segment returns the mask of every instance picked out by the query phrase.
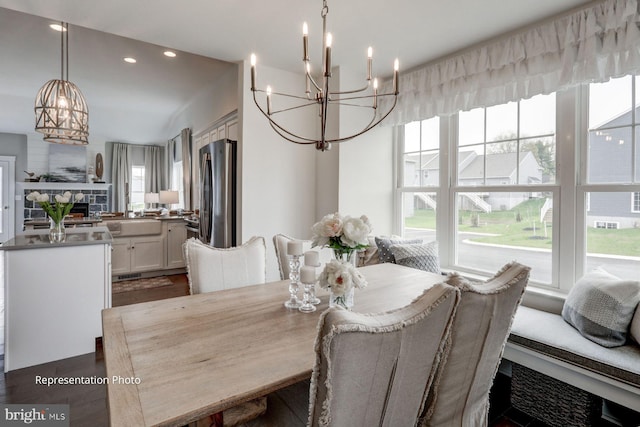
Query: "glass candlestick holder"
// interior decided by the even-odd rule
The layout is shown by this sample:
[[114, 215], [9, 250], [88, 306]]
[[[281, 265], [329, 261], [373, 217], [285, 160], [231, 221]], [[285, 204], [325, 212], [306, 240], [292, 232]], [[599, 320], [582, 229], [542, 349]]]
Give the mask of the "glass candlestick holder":
[[293, 309], [299, 308], [303, 303], [298, 299], [297, 294], [299, 289], [300, 277], [300, 268], [301, 264], [300, 260], [301, 256], [299, 255], [289, 255], [289, 266], [290, 270], [289, 275], [290, 282], [289, 283], [289, 288], [290, 298], [283, 305], [288, 308]]
[[304, 289], [303, 298], [303, 304], [297, 309], [304, 313], [310, 313], [316, 311], [316, 307], [312, 304], [311, 299], [311, 290], [315, 283], [306, 283], [302, 283]]
[[312, 285], [311, 283], [310, 294], [310, 300], [311, 304], [317, 305], [321, 303], [321, 300], [316, 296], [315, 291], [316, 293], [316, 287], [314, 282]]

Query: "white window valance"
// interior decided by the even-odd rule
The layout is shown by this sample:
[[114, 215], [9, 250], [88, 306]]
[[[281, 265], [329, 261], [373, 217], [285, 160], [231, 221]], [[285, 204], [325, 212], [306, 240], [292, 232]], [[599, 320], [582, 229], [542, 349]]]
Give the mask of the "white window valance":
[[[607, 0], [569, 14], [556, 18], [513, 35], [507, 36], [404, 74], [400, 78], [400, 92], [396, 108], [383, 123], [387, 125], [399, 125], [436, 116], [442, 116], [479, 107], [495, 105], [552, 92], [587, 82], [602, 82], [614, 77], [640, 72], [640, 21], [637, 0]], [[381, 105], [382, 112], [387, 105]], [[382, 99], [381, 104], [390, 100]]]

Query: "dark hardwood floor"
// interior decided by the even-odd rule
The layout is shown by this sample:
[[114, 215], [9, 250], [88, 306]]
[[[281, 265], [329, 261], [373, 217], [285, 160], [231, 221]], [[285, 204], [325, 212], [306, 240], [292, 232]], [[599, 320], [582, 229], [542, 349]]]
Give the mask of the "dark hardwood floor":
[[[106, 398], [106, 386], [97, 384], [69, 385], [57, 385], [47, 386], [36, 383], [36, 377], [65, 377], [104, 378], [106, 374], [102, 351], [99, 347], [95, 353], [88, 354], [9, 372], [0, 379], [0, 403], [37, 404], [70, 404], [70, 425], [81, 427], [100, 427], [108, 425]], [[305, 392], [308, 388], [308, 381], [288, 388], [268, 397], [268, 412], [259, 420], [249, 423], [246, 427], [285, 426], [305, 426], [308, 407]], [[545, 427], [545, 424], [539, 422], [511, 407], [509, 402], [510, 384], [509, 378], [499, 374], [494, 384], [491, 394], [490, 427]], [[117, 306], [188, 295], [189, 289], [186, 275], [170, 276], [172, 285], [149, 289], [119, 293], [112, 296], [113, 307]]]

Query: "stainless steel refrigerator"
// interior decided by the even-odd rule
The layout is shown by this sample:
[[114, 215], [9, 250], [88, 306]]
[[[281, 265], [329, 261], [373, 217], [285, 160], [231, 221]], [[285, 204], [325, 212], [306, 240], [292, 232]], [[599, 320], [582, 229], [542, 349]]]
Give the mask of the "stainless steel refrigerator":
[[200, 204], [199, 237], [201, 241], [215, 247], [226, 248], [236, 246], [236, 197], [237, 141], [222, 139], [208, 144], [200, 149], [199, 157], [200, 163]]

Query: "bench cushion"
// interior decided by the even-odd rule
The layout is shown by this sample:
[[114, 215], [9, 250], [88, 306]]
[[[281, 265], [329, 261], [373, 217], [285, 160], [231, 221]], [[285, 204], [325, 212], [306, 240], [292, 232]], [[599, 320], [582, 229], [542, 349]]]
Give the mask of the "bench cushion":
[[555, 358], [636, 386], [640, 386], [640, 346], [633, 344], [612, 348], [605, 348], [585, 338], [575, 329], [564, 321], [560, 315], [546, 312], [520, 305], [516, 313], [509, 338], [510, 342], [521, 345]]

